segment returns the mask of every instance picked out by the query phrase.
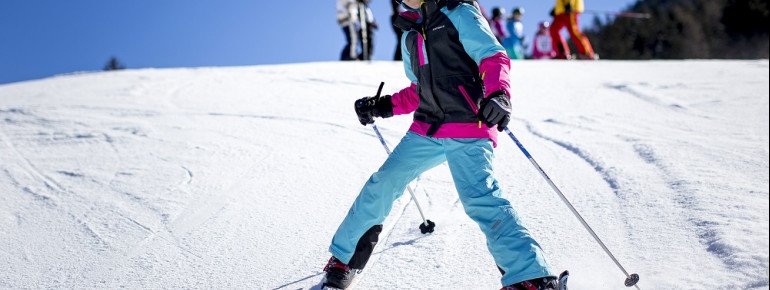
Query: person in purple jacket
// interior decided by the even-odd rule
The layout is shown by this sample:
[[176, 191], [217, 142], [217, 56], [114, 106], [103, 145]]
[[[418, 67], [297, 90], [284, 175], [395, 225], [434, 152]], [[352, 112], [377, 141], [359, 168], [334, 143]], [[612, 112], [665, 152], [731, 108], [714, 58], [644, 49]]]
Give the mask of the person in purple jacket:
[[458, 0], [403, 0], [402, 5], [408, 10], [399, 16], [395, 24], [403, 30], [402, 49], [404, 68], [411, 85], [391, 95], [361, 98], [355, 102], [355, 110], [362, 125], [373, 124], [375, 117], [385, 118], [414, 113], [414, 121], [406, 135], [381, 167], [366, 183], [333, 237], [329, 250], [332, 255], [325, 268], [324, 288], [347, 289], [357, 273], [365, 267], [383, 229], [382, 224], [392, 208], [393, 201], [402, 195], [407, 185], [423, 172], [447, 161], [464, 210], [480, 227], [487, 239], [487, 246], [502, 275], [501, 283], [508, 289], [544, 290], [556, 289], [558, 282], [546, 262], [542, 249], [523, 225], [520, 218], [503, 193], [493, 173], [492, 161], [498, 132], [506, 128], [511, 119], [509, 70], [510, 59], [491, 31], [487, 21], [473, 4]]
[[500, 7], [494, 7], [492, 10], [492, 17], [490, 20], [490, 24], [493, 33], [499, 42], [502, 43], [504, 39], [508, 38], [510, 36], [506, 25], [505, 14], [505, 9]]

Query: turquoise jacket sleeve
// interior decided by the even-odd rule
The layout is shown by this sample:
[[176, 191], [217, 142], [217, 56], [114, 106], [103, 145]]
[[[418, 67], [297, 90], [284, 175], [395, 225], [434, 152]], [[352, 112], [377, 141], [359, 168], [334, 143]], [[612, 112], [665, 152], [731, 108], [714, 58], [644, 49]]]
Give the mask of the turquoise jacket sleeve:
[[499, 53], [504, 53], [505, 49], [500, 44], [495, 37], [487, 21], [474, 6], [467, 4], [462, 4], [451, 11], [444, 7], [444, 12], [454, 25], [458, 31], [460, 40], [466, 52], [479, 66], [484, 59]]
[[407, 37], [410, 32], [405, 32], [402, 36], [401, 43], [401, 47], [403, 62], [405, 70], [406, 75], [411, 82], [415, 84], [419, 84], [418, 80], [413, 70], [412, 71], [411, 56], [407, 47]]

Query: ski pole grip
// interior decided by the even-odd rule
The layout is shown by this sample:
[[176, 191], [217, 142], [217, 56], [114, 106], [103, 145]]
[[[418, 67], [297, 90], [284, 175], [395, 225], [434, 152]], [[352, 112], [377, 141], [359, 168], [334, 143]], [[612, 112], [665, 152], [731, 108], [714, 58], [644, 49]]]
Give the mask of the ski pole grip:
[[375, 98], [379, 98], [381, 95], [381, 93], [383, 89], [385, 83], [384, 82], [380, 82], [382, 83], [380, 84], [376, 95]]

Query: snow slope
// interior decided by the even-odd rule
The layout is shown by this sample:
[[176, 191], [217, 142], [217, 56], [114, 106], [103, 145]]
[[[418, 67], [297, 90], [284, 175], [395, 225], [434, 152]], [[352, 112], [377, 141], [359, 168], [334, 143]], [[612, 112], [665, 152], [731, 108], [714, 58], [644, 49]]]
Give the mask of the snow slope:
[[[70, 75], [0, 86], [0, 288], [211, 288], [308, 289], [320, 281], [330, 239], [366, 179], [387, 156], [370, 129], [359, 125], [352, 110], [353, 99], [373, 94], [381, 80], [389, 93], [407, 85], [400, 63], [316, 63], [254, 67], [145, 70]], [[511, 128], [629, 270], [642, 275], [641, 289], [768, 289], [768, 60], [760, 61], [581, 62], [516, 62], [513, 67], [514, 117]], [[407, 196], [397, 201], [359, 289], [498, 289], [500, 279], [477, 226], [464, 214], [445, 164], [427, 173], [416, 183], [418, 196], [437, 227], [435, 234], [424, 236], [418, 232], [419, 215]], [[623, 276], [588, 235], [509, 139], [501, 135], [496, 161], [497, 174], [506, 193], [546, 252], [554, 270], [571, 269], [571, 289], [622, 289]], [[408, 128], [410, 116], [377, 121], [392, 146]]]

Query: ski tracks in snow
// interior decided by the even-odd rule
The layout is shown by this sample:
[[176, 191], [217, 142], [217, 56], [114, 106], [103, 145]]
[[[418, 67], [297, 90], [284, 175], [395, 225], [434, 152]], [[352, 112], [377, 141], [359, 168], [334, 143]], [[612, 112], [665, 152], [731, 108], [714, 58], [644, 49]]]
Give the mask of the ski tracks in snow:
[[[32, 161], [19, 151], [0, 124], [0, 138], [7, 151], [12, 159], [16, 159], [16, 162], [9, 163], [5, 165], [3, 171], [10, 180], [13, 185], [22, 192], [32, 195], [34, 199], [44, 203], [47, 210], [60, 211], [70, 218], [79, 225], [82, 231], [94, 239], [95, 243], [107, 248], [111, 244], [97, 232], [85, 219], [83, 213], [88, 211], [83, 207], [87, 202], [83, 196], [63, 186], [52, 177], [47, 175], [35, 166]], [[15, 177], [16, 173], [12, 173], [16, 169], [20, 169], [25, 176], [29, 178], [29, 181], [22, 181]], [[34, 115], [21, 109], [13, 109], [2, 112], [7, 112], [25, 115], [29, 117]], [[6, 118], [6, 123], [17, 124], [8, 118]]]
[[[698, 190], [686, 179], [678, 176], [656, 152], [654, 147], [637, 138], [622, 135], [604, 136], [594, 140], [613, 141], [626, 148], [620, 151], [627, 155], [631, 150], [636, 157], [636, 163], [645, 163], [653, 168], [648, 172], [657, 176], [665, 185], [671, 199], [669, 206], [659, 200], [648, 200], [646, 191], [657, 190], [644, 185], [644, 170], [629, 162], [630, 159], [616, 156], [625, 163], [611, 164], [600, 160], [612, 160], [612, 157], [596, 158], [586, 147], [576, 144], [575, 138], [570, 142], [560, 140], [542, 133], [530, 121], [518, 120], [524, 123], [528, 132], [563, 149], [581, 159], [599, 175], [615, 195], [619, 204], [623, 209], [618, 211], [629, 234], [630, 242], [634, 244], [645, 244], [654, 243], [649, 237], [655, 227], [661, 229], [662, 238], [673, 244], [661, 245], [660, 253], [668, 252], [678, 247], [673, 241], [680, 240], [686, 244], [685, 240], [696, 241], [702, 245], [702, 256], [711, 256], [722, 261], [724, 267], [722, 271], [739, 271], [751, 277], [754, 265], [740, 264], [735, 261], [736, 248], [724, 242], [724, 237], [718, 227], [719, 223], [708, 219], [707, 215], [699, 214], [702, 210]], [[695, 284], [700, 283], [713, 286], [733, 283], [734, 287], [742, 287], [753, 288], [757, 285], [767, 285], [767, 280], [759, 277], [754, 281], [709, 281], [711, 277], [693, 280]], [[574, 130], [589, 134], [605, 134], [588, 128], [582, 128], [571, 125], [565, 128], [565, 123], [550, 119], [543, 122], [545, 126], [555, 127], [557, 131], [569, 133]], [[658, 287], [664, 282], [655, 276], [655, 272], [642, 274], [642, 286], [651, 280]], [[649, 258], [636, 254], [626, 257], [636, 257], [626, 263], [632, 265], [642, 263]], [[674, 228], [669, 225], [674, 217], [690, 225], [683, 224]], [[659, 223], [652, 226], [641, 224], [645, 221], [654, 223], [655, 219]], [[632, 171], [615, 168], [633, 167], [637, 169]], [[674, 230], [691, 228], [691, 233]], [[714, 264], [692, 265], [694, 271], [698, 267]], [[617, 154], [617, 152], [606, 152], [603, 154]], [[670, 255], [667, 259], [678, 259]], [[684, 260], [693, 257], [679, 257]], [[632, 188], [635, 184], [641, 187]], [[647, 180], [654, 185], [654, 181]], [[583, 136], [578, 134], [570, 135]]]

